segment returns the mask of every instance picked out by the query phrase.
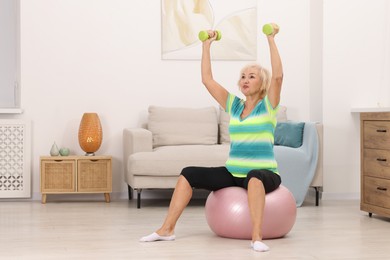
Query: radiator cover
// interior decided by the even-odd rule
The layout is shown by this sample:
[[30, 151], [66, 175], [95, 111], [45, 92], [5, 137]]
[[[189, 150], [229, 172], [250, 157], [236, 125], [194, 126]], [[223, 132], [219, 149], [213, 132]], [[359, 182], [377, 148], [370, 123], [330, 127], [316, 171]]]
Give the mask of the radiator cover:
[[0, 198], [31, 198], [31, 137], [30, 122], [23, 120], [14, 119], [8, 120], [4, 120], [0, 119]]

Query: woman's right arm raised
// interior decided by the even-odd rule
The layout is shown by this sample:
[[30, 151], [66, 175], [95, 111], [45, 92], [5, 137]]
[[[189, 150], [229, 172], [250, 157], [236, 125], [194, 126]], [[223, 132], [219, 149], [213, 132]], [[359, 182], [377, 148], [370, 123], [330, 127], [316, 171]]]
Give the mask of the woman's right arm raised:
[[228, 95], [228, 91], [224, 88], [217, 82], [214, 79], [212, 73], [211, 64], [210, 51], [211, 43], [215, 40], [217, 35], [214, 31], [209, 31], [209, 34], [214, 36], [208, 39], [203, 42], [202, 53], [201, 68], [202, 82], [205, 86], [209, 92], [220, 105], [224, 109], [226, 109], [226, 103]]

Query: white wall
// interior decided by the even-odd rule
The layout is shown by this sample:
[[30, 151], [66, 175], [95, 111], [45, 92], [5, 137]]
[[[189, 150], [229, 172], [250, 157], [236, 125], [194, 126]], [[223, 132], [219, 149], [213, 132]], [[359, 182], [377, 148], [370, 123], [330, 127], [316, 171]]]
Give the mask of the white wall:
[[324, 7], [323, 76], [323, 118], [325, 137], [324, 163], [325, 183], [325, 189], [327, 197], [347, 197], [352, 194], [359, 192], [360, 186], [360, 148], [359, 115], [350, 113], [352, 107], [376, 107], [378, 103], [389, 106], [390, 102], [388, 76], [390, 72], [389, 62], [389, 21], [385, 17], [390, 15], [389, 2], [385, 0], [380, 1], [360, 0], [351, 1], [347, 0], [328, 0], [324, 2]]
[[[34, 197], [39, 199], [39, 156], [48, 154], [54, 140], [58, 145], [69, 147], [73, 153], [82, 154], [77, 141], [77, 133], [80, 120], [84, 112], [97, 112], [101, 118], [104, 134], [104, 140], [98, 154], [109, 154], [113, 156], [113, 185], [114, 193], [121, 193], [125, 197], [126, 188], [123, 181], [122, 152], [122, 128], [140, 126], [147, 115], [147, 106], [152, 105], [202, 107], [216, 104], [200, 83], [200, 61], [161, 61], [160, 0], [39, 0], [29, 1], [21, 0], [21, 66], [22, 106], [26, 112], [20, 117], [32, 120], [33, 126], [33, 161], [32, 176]], [[309, 35], [301, 32], [309, 30], [309, 0], [280, 0], [276, 1], [258, 1], [259, 40], [258, 61], [269, 67], [269, 58], [266, 40], [261, 31], [261, 24], [276, 20], [282, 28], [278, 41], [285, 68], [285, 81], [282, 102], [289, 107], [290, 119], [307, 120], [309, 116], [309, 54], [306, 50], [310, 48]], [[246, 62], [221, 62], [214, 62], [214, 77], [230, 91], [238, 93], [236, 85], [239, 70]]]
[[[33, 120], [33, 196], [39, 198], [39, 156], [48, 154], [53, 142], [70, 148], [74, 154], [82, 154], [77, 141], [78, 124], [83, 113], [93, 111], [100, 115], [104, 132], [104, 139], [99, 154], [111, 154], [114, 158], [113, 164], [114, 176], [113, 188], [117, 196], [126, 196], [126, 188], [123, 182], [122, 151], [122, 129], [126, 127], [138, 127], [146, 117], [148, 105], [181, 106], [198, 107], [216, 105], [200, 82], [199, 61], [161, 61], [160, 1], [156, 0], [21, 0], [21, 73], [23, 118]], [[383, 67], [383, 40], [385, 0], [380, 1], [358, 0], [332, 0], [313, 2], [309, 0], [258, 0], [258, 61], [269, 67], [269, 57], [266, 41], [261, 32], [261, 25], [267, 22], [274, 21], [280, 24], [281, 30], [277, 40], [284, 66], [285, 78], [281, 102], [288, 107], [289, 118], [295, 120], [323, 120], [325, 128], [324, 172], [325, 176], [325, 197], [359, 194], [359, 141], [358, 118], [350, 113], [351, 106], [375, 105], [379, 97], [376, 91], [380, 83], [378, 71]], [[246, 62], [219, 61], [213, 64], [215, 78], [230, 91], [237, 93], [236, 83], [239, 70]]]

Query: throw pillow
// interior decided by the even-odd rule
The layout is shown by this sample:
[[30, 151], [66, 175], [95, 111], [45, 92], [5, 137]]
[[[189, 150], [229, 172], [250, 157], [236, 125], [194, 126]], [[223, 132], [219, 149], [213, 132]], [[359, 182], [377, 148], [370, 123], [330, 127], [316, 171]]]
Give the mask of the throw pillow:
[[274, 140], [274, 144], [277, 145], [286, 146], [296, 148], [300, 147], [302, 144], [303, 138], [303, 134], [305, 123], [303, 122], [294, 122], [289, 121], [285, 122], [278, 122], [276, 128], [275, 127]]
[[215, 107], [195, 108], [165, 107], [151, 106], [149, 108], [148, 129], [152, 132], [153, 138], [153, 146], [155, 147], [169, 145], [208, 144], [216, 144], [218, 140], [218, 125], [217, 112]]

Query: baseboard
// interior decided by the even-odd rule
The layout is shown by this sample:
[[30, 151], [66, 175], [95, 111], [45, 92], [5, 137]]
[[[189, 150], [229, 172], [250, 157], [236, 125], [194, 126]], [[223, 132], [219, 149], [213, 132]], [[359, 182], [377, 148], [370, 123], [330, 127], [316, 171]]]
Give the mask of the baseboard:
[[355, 193], [351, 192], [352, 193], [336, 193], [326, 192], [322, 192], [322, 199], [325, 200], [360, 200], [360, 194], [359, 192]]
[[[50, 200], [61, 201], [83, 200], [84, 201], [97, 201], [104, 200], [103, 194], [47, 194], [47, 201], [50, 202]], [[141, 194], [141, 199], [169, 199], [172, 197], [173, 189], [151, 189], [149, 190], [143, 190]], [[30, 198], [12, 199], [2, 199], [2, 201], [39, 201], [43, 198], [40, 192], [34, 192]], [[128, 200], [128, 194], [127, 190], [122, 192], [114, 192], [110, 193], [111, 201], [122, 200]], [[193, 198], [200, 199], [207, 198], [209, 191], [204, 190], [196, 189], [193, 194]], [[138, 192], [134, 191], [133, 198], [137, 198], [137, 193]]]
[[[360, 194], [359, 192], [341, 193], [337, 193], [320, 191], [320, 200], [359, 200], [360, 198]], [[316, 194], [315, 189], [312, 187], [310, 187], [307, 194], [305, 199], [315, 198]]]
[[[54, 201], [105, 201], [104, 194], [88, 193], [80, 194], [82, 193], [78, 194], [47, 194], [47, 202]], [[15, 198], [5, 199], [1, 199], [1, 201], [41, 201], [43, 195], [39, 192], [34, 192], [30, 198], [20, 198], [22, 199]], [[110, 193], [110, 200], [112, 201], [119, 200], [128, 199], [127, 194], [127, 192], [114, 192]]]
[[[53, 200], [63, 201], [68, 200], [84, 200], [99, 201], [104, 200], [103, 194], [48, 194], [48, 201]], [[320, 192], [320, 200], [360, 200], [360, 193], [340, 193], [324, 192]], [[172, 195], [173, 189], [158, 189], [156, 190], [143, 190], [141, 198], [144, 199], [170, 199]], [[113, 192], [110, 196], [112, 201], [119, 200], [128, 200], [128, 194], [126, 190], [122, 192]], [[1, 201], [24, 201], [41, 200], [42, 197], [40, 192], [33, 193], [31, 198], [12, 199], [1, 199]], [[198, 199], [203, 199], [208, 197], [209, 191], [197, 189], [194, 190], [193, 198]], [[314, 201], [316, 194], [314, 189], [310, 188], [306, 196], [305, 200]], [[136, 198], [137, 194], [135, 190], [133, 198]]]

